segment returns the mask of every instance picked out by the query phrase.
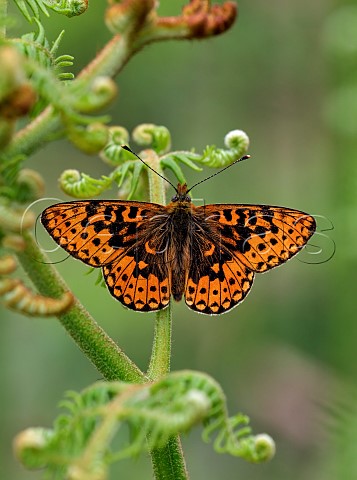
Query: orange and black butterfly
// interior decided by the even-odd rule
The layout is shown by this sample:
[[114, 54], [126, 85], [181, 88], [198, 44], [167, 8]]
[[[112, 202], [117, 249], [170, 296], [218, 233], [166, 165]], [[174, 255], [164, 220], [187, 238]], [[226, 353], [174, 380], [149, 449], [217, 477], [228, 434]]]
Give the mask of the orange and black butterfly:
[[262, 205], [218, 204], [198, 206], [193, 205], [186, 185], [179, 184], [175, 195], [167, 206], [144, 202], [113, 200], [94, 200], [59, 203], [48, 208], [42, 213], [41, 222], [56, 242], [74, 257], [93, 267], [101, 267], [105, 281], [111, 294], [125, 306], [133, 310], [145, 312], [161, 310], [168, 306], [171, 295], [178, 301], [184, 296], [187, 306], [197, 312], [211, 315], [225, 313], [242, 301], [248, 293], [252, 285], [255, 273], [261, 273], [280, 265], [299, 252], [315, 231], [316, 225], [313, 217], [300, 211], [281, 207]]

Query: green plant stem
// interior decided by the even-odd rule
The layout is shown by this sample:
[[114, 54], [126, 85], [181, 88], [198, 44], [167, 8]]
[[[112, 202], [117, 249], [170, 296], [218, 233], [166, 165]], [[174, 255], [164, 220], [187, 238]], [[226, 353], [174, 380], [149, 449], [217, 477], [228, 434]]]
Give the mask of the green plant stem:
[[179, 435], [170, 439], [168, 443], [161, 449], [156, 449], [151, 452], [151, 457], [155, 479], [166, 480], [188, 480], [189, 478], [184, 459]]
[[[154, 337], [152, 352], [148, 372], [148, 377], [152, 380], [157, 380], [166, 374], [170, 372], [172, 317], [171, 302], [167, 308], [156, 313]], [[150, 452], [151, 456], [154, 474], [156, 480], [188, 480], [188, 475], [181, 445], [180, 437], [176, 436], [171, 439], [162, 449], [155, 449]], [[164, 180], [150, 170], [148, 170], [150, 201], [161, 204], [165, 204], [165, 187]], [[163, 175], [158, 156], [152, 151], [146, 151], [145, 159], [155, 171]]]
[[[10, 158], [19, 155], [28, 155], [32, 153], [48, 142], [52, 135], [56, 133], [61, 125], [61, 119], [59, 114], [55, 112], [52, 106], [49, 106], [33, 121], [15, 135], [4, 153]], [[107, 76], [114, 77], [124, 66], [134, 52], [128, 48], [126, 37], [122, 36], [116, 34], [99, 53], [93, 61], [81, 71], [78, 77], [81, 81], [86, 80], [89, 84], [96, 76]]]
[[171, 342], [172, 322], [172, 316], [171, 301], [169, 305], [165, 310], [158, 311], [156, 314], [154, 338], [150, 362], [148, 372], [147, 374], [150, 380], [154, 381], [159, 379], [170, 371]]
[[[106, 380], [120, 380], [135, 383], [140, 383], [148, 380], [139, 369], [98, 325], [81, 304], [76, 300], [73, 306], [58, 316], [61, 323], [79, 347], [103, 376]], [[48, 259], [41, 251], [31, 235], [25, 233], [26, 246], [25, 250], [18, 254], [19, 261], [40, 293], [45, 296], [59, 298], [68, 288], [53, 266], [48, 264]]]
[[[154, 339], [151, 358], [148, 371], [148, 375], [151, 380], [157, 380], [170, 371], [171, 341], [172, 320], [171, 311], [171, 301], [167, 309], [157, 312], [156, 316], [155, 325]], [[165, 189], [164, 180], [153, 171], [148, 169], [149, 189], [150, 201], [161, 204], [165, 204]], [[163, 174], [157, 154], [151, 150], [146, 152], [145, 158], [153, 169], [161, 175]]]
[[13, 158], [20, 155], [23, 156], [30, 155], [48, 142], [50, 137], [60, 128], [61, 124], [59, 115], [55, 113], [53, 107], [49, 106], [33, 121], [17, 132], [17, 133], [13, 138], [8, 147], [6, 148], [5, 153], [8, 158]]
[[6, 36], [6, 25], [5, 20], [7, 17], [7, 13], [8, 1], [6, 0], [0, 0], [0, 22], [3, 21], [4, 23], [2, 24], [0, 23], [0, 38], [3, 37], [5, 38]]
[[84, 79], [87, 81], [91, 81], [98, 76], [108, 76], [113, 77], [117, 75], [127, 62], [133, 53], [135, 53], [129, 46], [128, 40], [126, 36], [117, 34], [111, 39], [91, 62], [82, 70], [78, 76], [79, 79]]

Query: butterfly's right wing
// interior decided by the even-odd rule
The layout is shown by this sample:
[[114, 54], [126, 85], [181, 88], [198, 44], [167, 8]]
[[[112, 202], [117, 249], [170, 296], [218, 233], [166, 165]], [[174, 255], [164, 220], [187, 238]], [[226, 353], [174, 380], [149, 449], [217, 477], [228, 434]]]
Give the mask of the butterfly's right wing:
[[223, 246], [207, 233], [202, 236], [197, 229], [196, 234], [192, 237], [191, 258], [191, 262], [187, 277], [185, 289], [185, 300], [188, 307], [200, 313], [212, 315], [224, 313], [236, 306], [246, 297], [253, 283], [254, 273], [243, 263]]
[[214, 204], [198, 207], [197, 210], [210, 225], [211, 229], [215, 232], [218, 243], [232, 253], [250, 269], [256, 272], [263, 272], [278, 266], [290, 259], [303, 248], [316, 230], [316, 222], [312, 216], [303, 212], [283, 207], [264, 205], [239, 205]]
[[242, 301], [250, 290], [255, 272], [263, 272], [282, 264], [300, 251], [314, 233], [316, 226], [314, 218], [303, 212], [286, 208], [262, 205], [237, 205], [215, 204], [201, 206], [194, 209], [195, 234], [192, 238], [191, 264], [186, 282], [185, 297], [187, 305], [191, 308], [202, 313], [215, 314], [226, 312]]

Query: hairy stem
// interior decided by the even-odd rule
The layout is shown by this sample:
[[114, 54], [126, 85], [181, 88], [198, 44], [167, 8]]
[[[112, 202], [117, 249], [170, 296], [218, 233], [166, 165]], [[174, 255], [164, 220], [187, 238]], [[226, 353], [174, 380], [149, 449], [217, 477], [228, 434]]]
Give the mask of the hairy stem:
[[184, 459], [180, 439], [178, 436], [170, 439], [166, 446], [161, 449], [157, 449], [151, 452], [151, 456], [155, 479], [166, 480], [188, 480], [189, 478]]
[[171, 336], [172, 326], [172, 314], [171, 303], [167, 308], [156, 313], [154, 338], [152, 351], [149, 368], [147, 374], [150, 379], [154, 381], [159, 379], [170, 371]]
[[[61, 118], [59, 113], [55, 112], [52, 106], [49, 106], [34, 120], [16, 134], [5, 151], [6, 157], [15, 157], [18, 155], [28, 155], [39, 149], [43, 145], [48, 142], [52, 135], [57, 132], [61, 124]], [[116, 35], [105, 46], [98, 54], [92, 62], [82, 70], [78, 76], [82, 81], [84, 80], [90, 83], [96, 76], [107, 76], [114, 77], [124, 66], [130, 57], [134, 52], [130, 49], [124, 36]]]
[[6, 25], [5, 20], [7, 16], [7, 12], [8, 2], [7, 0], [0, 0], [0, 38], [2, 37], [6, 37]]
[[[60, 321], [66, 330], [83, 352], [95, 366], [106, 380], [120, 380], [135, 383], [140, 383], [146, 380], [145, 376], [138, 368], [100, 327], [80, 303], [76, 300], [73, 306], [58, 316]], [[31, 235], [25, 234], [26, 249], [18, 255], [20, 262], [34, 284], [42, 295], [58, 298], [65, 292], [69, 290], [64, 281], [53, 267], [48, 264], [48, 260], [39, 248]]]
[[123, 35], [115, 35], [104, 47], [94, 59], [82, 70], [78, 76], [78, 78], [84, 79], [90, 81], [94, 79], [95, 77], [104, 75], [106, 76], [115, 77], [124, 66], [134, 52], [129, 48], [127, 36]]
[[[148, 371], [148, 375], [151, 380], [157, 380], [170, 371], [171, 341], [171, 304], [167, 309], [157, 312], [156, 316], [153, 348]], [[160, 176], [155, 174], [152, 170], [148, 170], [150, 201], [161, 204], [165, 204], [165, 188], [164, 181]], [[151, 167], [161, 175], [163, 175], [160, 165], [159, 159], [155, 152], [151, 150], [146, 152], [145, 158]]]
[[[152, 352], [148, 372], [148, 377], [152, 380], [157, 380], [166, 374], [170, 371], [172, 319], [171, 303], [167, 308], [156, 313], [154, 338]], [[158, 480], [188, 480], [188, 473], [186, 467], [181, 445], [180, 437], [176, 436], [171, 439], [162, 449], [155, 449], [150, 452], [151, 456], [155, 479]], [[165, 204], [165, 187], [164, 180], [150, 170], [148, 170], [150, 201], [161, 204]], [[147, 151], [145, 157], [152, 168], [162, 175], [158, 156], [152, 151]]]
[[10, 158], [20, 155], [30, 155], [48, 142], [50, 137], [60, 128], [61, 124], [60, 118], [58, 114], [54, 112], [53, 106], [48, 106], [38, 117], [16, 133], [9, 145], [5, 150], [6, 156]]

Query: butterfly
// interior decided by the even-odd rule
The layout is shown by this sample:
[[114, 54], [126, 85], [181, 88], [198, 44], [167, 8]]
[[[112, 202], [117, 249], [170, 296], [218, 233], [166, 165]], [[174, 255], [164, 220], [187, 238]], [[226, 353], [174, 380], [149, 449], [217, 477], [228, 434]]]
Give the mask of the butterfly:
[[135, 311], [148, 312], [161, 310], [168, 306], [171, 295], [177, 302], [184, 296], [187, 306], [196, 312], [212, 315], [225, 313], [240, 303], [250, 291], [255, 274], [264, 272], [280, 265], [298, 253], [308, 241], [315, 231], [316, 225], [313, 217], [303, 212], [283, 207], [264, 205], [216, 204], [197, 206], [193, 204], [186, 184], [177, 184], [176, 194], [167, 206], [146, 202], [115, 200], [92, 200], [61, 203], [48, 207], [41, 215], [41, 222], [54, 240], [71, 255], [92, 267], [101, 267], [104, 279], [111, 294], [125, 306]]

